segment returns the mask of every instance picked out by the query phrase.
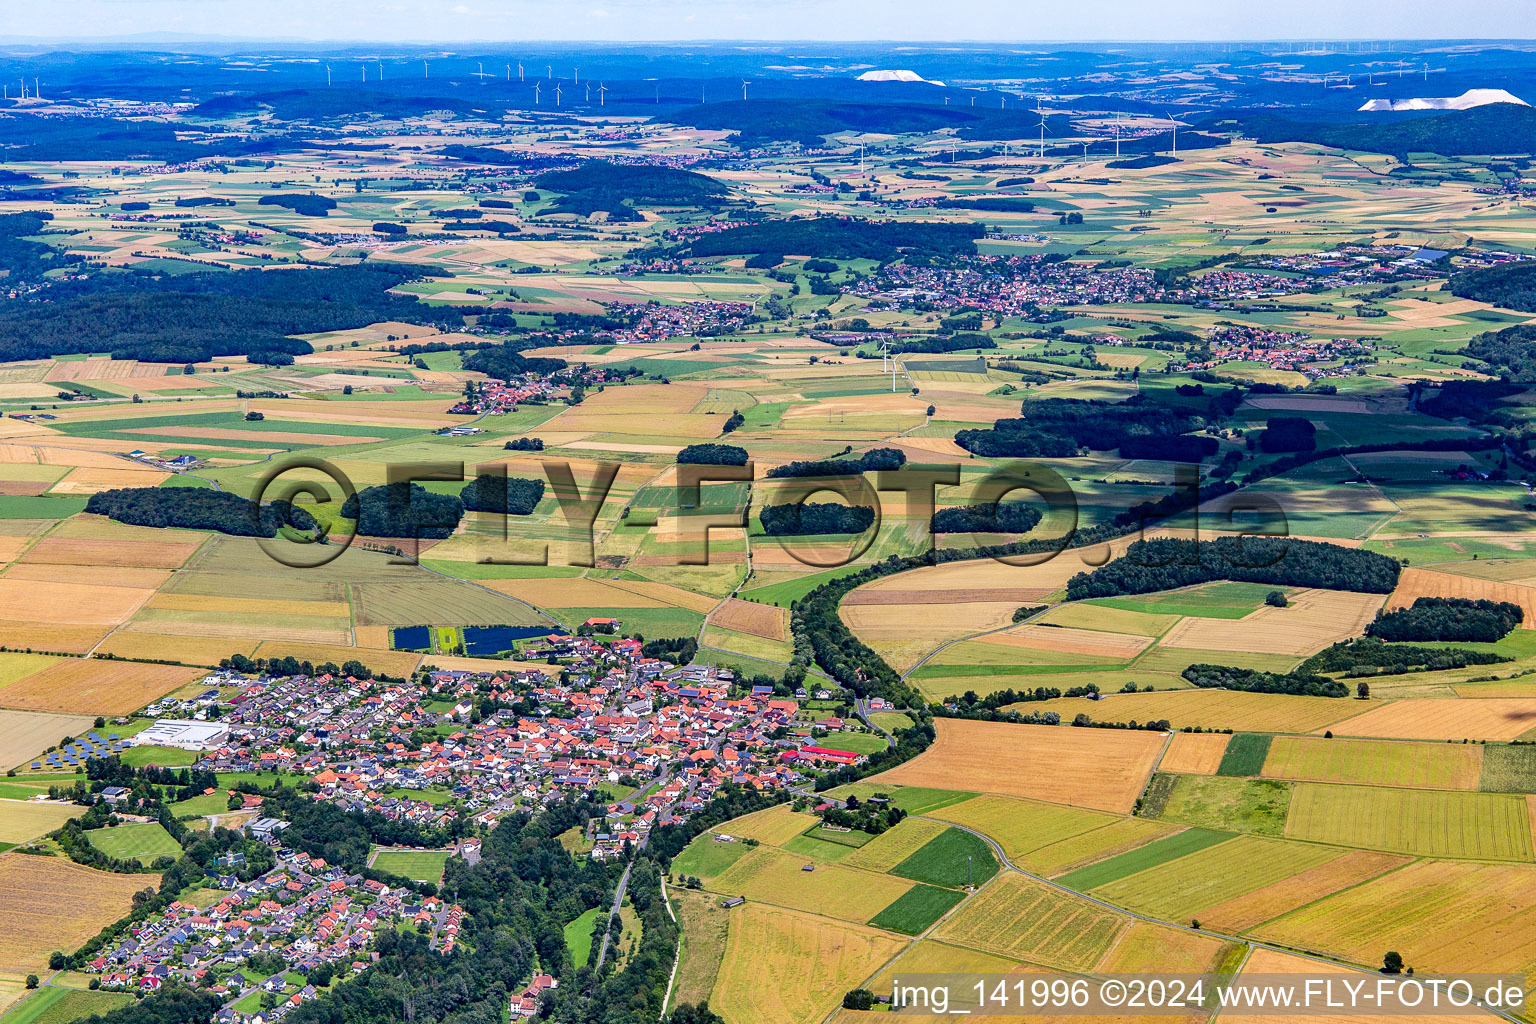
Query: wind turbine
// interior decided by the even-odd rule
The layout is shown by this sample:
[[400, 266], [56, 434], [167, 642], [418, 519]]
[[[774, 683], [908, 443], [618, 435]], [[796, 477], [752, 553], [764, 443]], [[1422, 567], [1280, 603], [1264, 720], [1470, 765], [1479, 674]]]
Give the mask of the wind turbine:
[[535, 80], [535, 104], [540, 105], [540, 94], [541, 84]]
[[600, 107], [605, 106], [606, 85], [600, 83], [599, 87], [600, 101]]
[[495, 77], [491, 74], [483, 71], [483, 62], [477, 64], [478, 69], [476, 73], [474, 73], [475, 77], [479, 78], [482, 84], [484, 84], [484, 79], [488, 77]]
[[362, 81], [366, 84], [366, 63], [361, 66]]
[[[327, 76], [327, 83], [328, 87], [332, 85], [332, 71], [331, 66], [327, 64], [326, 66]], [[24, 87], [24, 81], [23, 83], [23, 89]]]
[[548, 64], [546, 68], [547, 76], [547, 80], [552, 80], [552, 66]]
[[519, 78], [520, 82], [525, 81], [524, 71], [524, 67], [521, 61], [517, 62], [517, 66], [519, 73]]
[[562, 89], [558, 82], [555, 87], [556, 97], [556, 105], [558, 108], [561, 104]]
[[378, 77], [381, 82], [384, 78], [384, 70], [382, 62], [378, 62]]
[[591, 85], [590, 80], [586, 87], [585, 102], [589, 104], [590, 103]]
[[1120, 114], [1117, 112], [1115, 118], [1115, 156], [1117, 160], [1120, 158], [1121, 121]]
[[1171, 135], [1171, 156], [1176, 158], [1177, 152], [1177, 126], [1178, 122], [1171, 117], [1171, 113], [1164, 111], [1170, 121]]
[[429, 68], [427, 60], [423, 60], [423, 75], [424, 79], [429, 78]]
[[511, 65], [509, 64], [505, 66], [506, 72], [506, 80], [510, 83], [510, 77]]
[[1046, 122], [1045, 113], [1041, 104], [1041, 98], [1037, 96], [1037, 103], [1036, 112], [1040, 115], [1040, 120], [1037, 126], [1040, 130], [1039, 151], [1039, 156], [1043, 161], [1044, 155], [1044, 151], [1046, 128]]
[[573, 84], [579, 84], [579, 66], [575, 66], [573, 69]]
[[748, 80], [742, 80], [742, 93], [743, 101], [747, 100], [747, 88], [750, 83]]

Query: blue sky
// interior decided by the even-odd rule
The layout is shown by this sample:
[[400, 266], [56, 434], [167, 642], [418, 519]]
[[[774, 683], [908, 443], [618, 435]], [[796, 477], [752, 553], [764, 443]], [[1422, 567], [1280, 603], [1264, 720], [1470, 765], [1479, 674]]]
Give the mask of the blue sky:
[[939, 4], [923, 0], [373, 0], [0, 0], [0, 36], [80, 37], [172, 33], [205, 36], [412, 43], [538, 40], [630, 41], [708, 39], [849, 41], [858, 40], [944, 41], [1269, 39], [1536, 38], [1536, 3], [1531, 0], [1283, 0], [1267, 4], [1232, 0], [957, 0]]

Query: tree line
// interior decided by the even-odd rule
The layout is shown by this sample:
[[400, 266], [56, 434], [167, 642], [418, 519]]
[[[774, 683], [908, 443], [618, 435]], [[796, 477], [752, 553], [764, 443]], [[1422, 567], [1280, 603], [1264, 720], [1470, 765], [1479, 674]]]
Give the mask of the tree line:
[[232, 493], [193, 487], [159, 488], [110, 488], [91, 495], [84, 510], [127, 524], [160, 528], [173, 527], [208, 530], [236, 536], [274, 537], [280, 527], [291, 526], [300, 530], [312, 530], [318, 524], [307, 511], [284, 500], [276, 500], [257, 506], [249, 499]]
[[1142, 540], [1131, 543], [1125, 554], [1096, 569], [1073, 576], [1067, 583], [1068, 600], [1147, 593], [1220, 580], [1374, 593], [1391, 593], [1402, 567], [1396, 560], [1378, 553], [1326, 543], [1285, 538], [1225, 536], [1212, 541], [1169, 539]]

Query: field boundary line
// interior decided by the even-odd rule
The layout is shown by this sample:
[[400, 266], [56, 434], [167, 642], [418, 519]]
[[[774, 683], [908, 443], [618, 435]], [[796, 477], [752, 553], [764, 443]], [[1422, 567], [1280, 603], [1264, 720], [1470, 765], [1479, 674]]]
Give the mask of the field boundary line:
[[[1375, 968], [1263, 941], [1203, 928], [1198, 929], [1172, 921], [1161, 919], [1111, 904], [1103, 900], [1081, 892], [1014, 865], [992, 837], [969, 827], [952, 822], [945, 822], [950, 826], [969, 832], [986, 842], [1006, 868], [1057, 891], [1077, 897], [1103, 909], [1147, 923], [1173, 928], [1186, 933], [1212, 937], [1220, 940], [1247, 944], [1250, 950], [1264, 948], [1321, 963], [1372, 975], [1378, 973]], [[1493, 1008], [1483, 1008], [1515, 1024], [1525, 1024], [1520, 1018]], [[911, 817], [927, 820], [938, 820], [915, 814]], [[961, 943], [954, 943], [965, 948], [974, 948]]]

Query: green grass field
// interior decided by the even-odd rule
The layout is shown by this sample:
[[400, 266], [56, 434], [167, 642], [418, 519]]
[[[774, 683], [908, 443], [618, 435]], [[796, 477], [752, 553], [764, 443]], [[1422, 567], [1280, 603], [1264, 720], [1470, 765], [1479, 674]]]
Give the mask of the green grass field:
[[950, 887], [982, 884], [996, 873], [999, 866], [989, 846], [978, 836], [959, 828], [948, 828], [891, 869], [892, 874], [935, 885]]
[[870, 925], [909, 935], [918, 935], [922, 933], [964, 898], [964, 894], [956, 890], [923, 884], [911, 888], [869, 921]]
[[750, 849], [741, 842], [724, 843], [716, 841], [713, 833], [706, 833], [697, 838], [672, 860], [671, 873], [674, 877], [694, 876], [707, 881], [726, 870]]
[[1283, 782], [1261, 779], [1245, 779], [1183, 775], [1176, 778], [1160, 817], [1167, 820], [1219, 830], [1226, 829], [1262, 835], [1279, 836], [1284, 834], [1290, 797], [1290, 785]]
[[67, 1024], [95, 1014], [104, 1014], [135, 1002], [132, 994], [82, 990], [48, 986], [37, 989], [16, 1005], [0, 1019], [3, 1024]]
[[600, 913], [599, 908], [591, 908], [565, 926], [563, 934], [566, 947], [570, 952], [574, 966], [578, 968], [585, 966], [590, 959], [593, 943], [593, 927]]
[[159, 856], [179, 857], [183, 849], [159, 823], [135, 823], [89, 831], [86, 834], [94, 847], [107, 856], [122, 860], [135, 859], [147, 865]]
[[1233, 736], [1229, 742], [1217, 770], [1217, 775], [1241, 777], [1258, 775], [1264, 766], [1272, 738], [1269, 734], [1239, 733]]
[[124, 764], [133, 767], [141, 767], [151, 764], [167, 767], [183, 767], [195, 764], [199, 756], [197, 752], [177, 748], [152, 745], [130, 746], [119, 755]]
[[373, 865], [377, 870], [417, 881], [436, 882], [441, 878], [449, 855], [446, 851], [387, 851], [381, 851], [375, 856]]
[[1171, 836], [1156, 840], [1134, 850], [1099, 862], [1058, 877], [1054, 880], [1072, 889], [1087, 891], [1230, 840], [1234, 838], [1233, 833], [1197, 828], [1190, 828]]
[[884, 737], [869, 733], [838, 732], [816, 741], [817, 745], [832, 749], [864, 754], [874, 753], [886, 749], [887, 743]]

